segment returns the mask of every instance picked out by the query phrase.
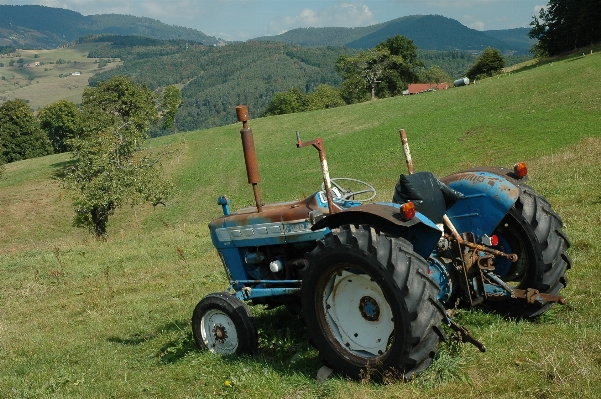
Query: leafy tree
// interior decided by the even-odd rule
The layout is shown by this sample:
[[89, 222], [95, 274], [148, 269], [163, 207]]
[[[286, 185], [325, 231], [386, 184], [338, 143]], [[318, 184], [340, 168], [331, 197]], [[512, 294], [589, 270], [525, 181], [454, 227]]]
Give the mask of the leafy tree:
[[163, 111], [163, 129], [168, 129], [173, 127], [173, 132], [176, 133], [176, 118], [177, 112], [179, 108], [182, 104], [182, 96], [180, 90], [176, 86], [173, 85], [166, 87], [163, 93], [161, 104], [161, 108]]
[[318, 86], [306, 96], [306, 103], [305, 110], [327, 109], [336, 107], [346, 105], [345, 101], [342, 98], [338, 89], [326, 84], [323, 84]]
[[375, 48], [352, 55], [342, 54], [338, 59], [336, 66], [337, 70], [344, 79], [341, 90], [346, 101], [351, 103], [361, 101], [365, 98], [367, 92], [372, 100], [377, 96], [386, 97], [401, 94], [408, 83], [416, 82], [418, 77], [415, 71], [424, 65], [417, 58], [417, 48], [411, 40], [399, 35], [394, 36], [379, 44]]
[[150, 202], [154, 205], [164, 202], [170, 191], [170, 184], [163, 180], [157, 157], [152, 157], [141, 148], [151, 123], [158, 123], [158, 111], [155, 106], [155, 94], [145, 86], [134, 84], [127, 77], [117, 76], [93, 88], [85, 89], [82, 102], [84, 125], [84, 135], [72, 139], [72, 152], [75, 164], [67, 168], [61, 178], [64, 186], [71, 191], [76, 212], [74, 225], [88, 228], [99, 238], [106, 239], [108, 219], [117, 208], [127, 204], [134, 205], [144, 201]]
[[434, 65], [423, 71], [421, 75], [419, 80], [424, 83], [440, 83], [445, 82], [449, 83], [453, 81], [453, 78], [445, 71], [437, 65]]
[[39, 111], [38, 116], [41, 128], [46, 132], [52, 144], [55, 153], [61, 153], [71, 150], [70, 140], [82, 136], [83, 125], [82, 114], [75, 104], [67, 100], [62, 100], [48, 105]]
[[476, 63], [466, 72], [466, 76], [472, 80], [481, 76], [491, 76], [495, 73], [501, 71], [505, 64], [504, 58], [498, 49], [487, 47], [477, 59]]
[[15, 62], [12, 58], [9, 62], [9, 66], [14, 66]]
[[297, 88], [292, 88], [287, 91], [275, 93], [265, 110], [262, 116], [278, 115], [301, 112], [305, 109], [306, 96], [302, 91]]
[[530, 37], [539, 40], [530, 50], [537, 56], [552, 56], [581, 47], [601, 42], [601, 0], [586, 1], [580, 0], [550, 0], [546, 8], [541, 8], [538, 17], [534, 16], [531, 24]]
[[17, 100], [7, 101], [0, 105], [0, 141], [3, 145], [3, 152], [2, 156], [6, 162], [10, 162], [47, 155], [52, 153], [52, 147], [44, 131], [40, 128], [39, 123], [24, 100], [16, 99]]

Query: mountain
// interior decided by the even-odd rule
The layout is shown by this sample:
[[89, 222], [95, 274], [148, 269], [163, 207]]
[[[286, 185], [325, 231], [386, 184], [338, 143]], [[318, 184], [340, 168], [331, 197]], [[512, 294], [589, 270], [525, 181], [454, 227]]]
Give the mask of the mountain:
[[405, 36], [413, 40], [420, 49], [435, 50], [453, 50], [480, 51], [488, 47], [493, 47], [505, 52], [527, 53], [533, 41], [527, 37], [529, 28], [488, 31], [478, 31], [467, 27], [455, 20], [438, 15], [414, 15], [399, 18], [388, 22], [361, 28], [302, 28], [291, 30], [281, 35], [261, 37], [253, 40], [262, 40], [279, 41], [306, 46], [343, 46], [364, 49], [371, 48], [392, 36], [397, 34]]
[[515, 29], [497, 30], [492, 30], [484, 31], [487, 35], [507, 43], [511, 45], [529, 48], [536, 43], [537, 39], [531, 39], [528, 35], [530, 28], [513, 28]]
[[218, 40], [197, 30], [183, 27], [168, 25], [157, 20], [127, 15], [108, 14], [84, 16], [79, 13], [65, 9], [31, 5], [0, 5], [0, 46], [37, 49], [52, 48], [71, 42], [81, 36], [89, 34], [109, 34], [145, 36], [157, 39], [168, 40], [179, 39], [200, 42], [206, 45], [218, 44]]

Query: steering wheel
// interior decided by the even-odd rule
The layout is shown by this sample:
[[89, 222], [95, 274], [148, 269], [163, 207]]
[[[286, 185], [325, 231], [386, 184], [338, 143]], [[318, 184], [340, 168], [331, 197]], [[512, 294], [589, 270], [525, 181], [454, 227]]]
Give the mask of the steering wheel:
[[[333, 190], [332, 191], [334, 201], [347, 201], [347, 200], [359, 202], [366, 202], [372, 200], [376, 195], [376, 191], [374, 187], [363, 181], [352, 178], [331, 178], [331, 182]], [[326, 186], [322, 182], [321, 189], [323, 192]], [[337, 195], [336, 191], [339, 191], [340, 195]]]

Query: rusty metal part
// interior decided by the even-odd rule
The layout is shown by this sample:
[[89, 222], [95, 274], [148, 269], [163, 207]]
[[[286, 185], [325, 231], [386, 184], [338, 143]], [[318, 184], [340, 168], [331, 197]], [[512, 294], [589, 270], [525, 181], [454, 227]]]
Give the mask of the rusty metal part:
[[411, 156], [406, 133], [404, 129], [400, 129], [400, 131], [399, 131], [402, 143], [405, 156], [408, 170], [409, 174], [413, 174], [414, 172], [414, 168]]
[[455, 331], [458, 337], [461, 342], [468, 342], [472, 344], [478, 348], [482, 352], [486, 352], [486, 346], [480, 342], [474, 337], [471, 334], [468, 329], [462, 326], [458, 325], [455, 321], [450, 318], [447, 318], [447, 323], [451, 329]]
[[262, 204], [258, 188], [258, 184], [260, 180], [258, 169], [258, 166], [252, 131], [248, 126], [248, 121], [249, 119], [247, 106], [243, 105], [236, 106], [237, 119], [243, 123], [243, 127], [240, 131], [244, 155], [248, 179], [248, 183], [252, 185], [257, 209], [258, 212], [262, 212]]
[[324, 183], [329, 212], [331, 215], [339, 211], [339, 208], [334, 204], [333, 199], [331, 188], [331, 182], [326, 157], [325, 149], [321, 138], [314, 139], [309, 141], [303, 142], [300, 137], [300, 133], [298, 131], [296, 132], [297, 138], [297, 148], [300, 148], [308, 146], [312, 146], [318, 150]]
[[505, 257], [513, 262], [517, 262], [518, 258], [517, 254], [507, 254], [501, 251], [496, 250], [485, 246], [464, 240], [459, 234], [446, 214], [443, 217], [443, 221], [447, 227], [451, 232], [453, 238], [462, 245], [464, 245], [470, 248], [491, 254], [497, 256]]
[[228, 337], [227, 332], [224, 326], [220, 324], [215, 324], [214, 329], [213, 327], [212, 332], [214, 335], [215, 340], [224, 343], [225, 341]]
[[565, 298], [560, 296], [542, 293], [537, 290], [533, 288], [529, 288], [525, 290], [519, 289], [513, 289], [514, 297], [517, 298], [526, 299], [528, 303], [536, 303], [551, 302], [558, 303], [564, 306], [567, 302]]

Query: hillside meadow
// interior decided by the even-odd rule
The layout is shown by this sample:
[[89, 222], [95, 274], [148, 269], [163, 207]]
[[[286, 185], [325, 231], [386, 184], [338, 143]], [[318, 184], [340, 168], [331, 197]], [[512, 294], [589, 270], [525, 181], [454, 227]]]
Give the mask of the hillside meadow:
[[536, 321], [510, 320], [481, 310], [461, 310], [456, 318], [489, 348], [484, 355], [468, 344], [462, 346], [451, 339], [440, 345], [440, 358], [423, 374], [410, 383], [377, 384], [334, 376], [320, 384], [314, 379], [321, 364], [316, 351], [307, 344], [305, 326], [284, 309], [252, 308], [259, 330], [259, 353], [255, 356], [221, 358], [195, 348], [189, 323], [194, 306], [205, 295], [228, 287], [223, 269], [209, 238], [207, 223], [222, 213], [216, 197], [227, 193], [233, 209], [254, 204], [252, 191], [247, 182], [239, 135], [240, 124], [164, 137], [146, 143], [153, 150], [171, 145], [174, 154], [164, 165], [179, 191], [164, 207], [121, 208], [110, 220], [108, 242], [98, 242], [84, 231], [71, 227], [72, 211], [68, 196], [51, 177], [69, 162], [68, 153], [7, 164], [0, 185], [0, 365], [0, 397], [89, 397], [144, 398], [148, 397], [315, 398], [545, 398], [568, 397], [592, 398], [601, 397], [601, 245], [598, 238], [601, 227], [601, 135], [598, 128], [601, 117], [600, 55], [595, 53], [558, 60], [482, 81], [474, 85], [408, 97], [399, 97], [326, 110], [250, 120], [259, 162], [261, 196], [265, 203], [303, 198], [318, 189], [321, 177], [317, 152], [311, 148], [296, 149], [296, 129], [304, 140], [323, 138], [332, 177], [353, 177], [370, 182], [378, 191], [377, 200], [390, 200], [398, 175], [406, 170], [398, 130], [407, 129], [416, 170], [430, 170], [439, 176], [479, 165], [510, 165], [523, 160], [529, 163], [530, 185], [547, 198], [565, 223], [564, 230], [573, 244], [569, 251], [573, 264], [564, 294], [568, 304], [554, 307]]
[[[88, 85], [88, 80], [95, 74], [101, 71], [109, 70], [121, 64], [118, 60], [110, 63], [101, 69], [98, 68], [98, 59], [87, 58], [89, 51], [103, 44], [100, 43], [86, 43], [74, 46], [48, 50], [18, 50], [14, 54], [0, 56], [0, 63], [4, 63], [4, 67], [0, 67], [0, 98], [4, 100], [25, 99], [34, 111], [60, 100], [68, 100], [76, 104], [81, 103], [83, 91]], [[23, 67], [18, 67], [17, 60], [24, 59]], [[12, 66], [8, 66], [11, 59], [16, 63]], [[60, 59], [66, 63], [56, 63]], [[40, 66], [35, 66], [34, 62], [39, 62]], [[71, 75], [78, 71], [80, 75]]]

